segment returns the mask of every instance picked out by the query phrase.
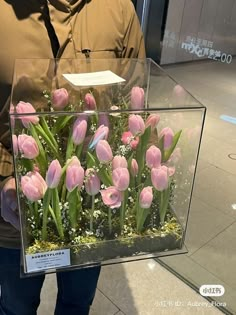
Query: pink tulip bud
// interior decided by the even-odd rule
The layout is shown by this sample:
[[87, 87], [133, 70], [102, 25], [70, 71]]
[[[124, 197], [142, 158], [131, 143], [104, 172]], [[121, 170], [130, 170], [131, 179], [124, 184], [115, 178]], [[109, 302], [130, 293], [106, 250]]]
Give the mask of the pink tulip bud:
[[85, 173], [85, 189], [88, 194], [94, 196], [92, 195], [96, 195], [99, 192], [100, 188], [100, 180], [96, 172], [93, 168], [89, 168], [91, 169], [87, 169]]
[[87, 128], [87, 121], [85, 120], [81, 120], [80, 116], [75, 122], [73, 126], [72, 139], [75, 145], [79, 145], [84, 142], [85, 136], [86, 136]]
[[123, 156], [115, 156], [113, 159], [112, 164], [112, 168], [113, 170], [119, 167], [126, 168], [128, 167], [127, 161], [125, 157]]
[[139, 199], [139, 204], [141, 208], [146, 209], [150, 208], [151, 205], [153, 200], [153, 196], [152, 187], [150, 186], [143, 188], [140, 194]]
[[171, 147], [173, 140], [174, 134], [171, 128], [167, 127], [165, 128], [163, 128], [160, 133], [159, 138], [164, 137], [164, 149], [169, 149]]
[[39, 154], [39, 149], [37, 144], [34, 138], [25, 134], [23, 134], [18, 136], [18, 145], [19, 151], [23, 154], [25, 158], [29, 159], [33, 159], [37, 157]]
[[18, 153], [18, 140], [16, 135], [12, 135], [12, 139], [13, 151], [16, 156]]
[[129, 172], [127, 168], [117, 167], [119, 168], [114, 169], [112, 173], [112, 178], [114, 186], [120, 191], [124, 191], [128, 188], [130, 179]]
[[126, 145], [130, 145], [130, 146], [134, 151], [137, 147], [139, 142], [139, 137], [134, 137], [130, 131], [126, 132], [124, 132], [121, 139], [122, 143]]
[[85, 106], [86, 104], [85, 109], [88, 110], [95, 110], [96, 108], [96, 102], [94, 97], [91, 93], [87, 93], [85, 96]]
[[66, 170], [66, 186], [69, 192], [70, 192], [76, 188], [77, 186], [79, 190], [82, 187], [84, 178], [84, 170], [81, 166], [80, 162], [76, 156], [72, 157]]
[[103, 125], [99, 126], [99, 127], [95, 133], [93, 138], [90, 144], [89, 145], [89, 149], [93, 149], [92, 148], [97, 146], [97, 143], [101, 140], [107, 140], [108, 138], [109, 128], [106, 126]]
[[33, 202], [38, 200], [42, 199], [47, 189], [47, 185], [43, 178], [42, 177], [38, 172], [29, 172], [24, 176], [22, 176], [21, 181], [21, 188], [23, 193], [29, 200]]
[[146, 152], [146, 162], [147, 166], [151, 169], [160, 167], [161, 163], [161, 152], [159, 148], [158, 148], [154, 145], [152, 145]]
[[65, 108], [68, 105], [69, 101], [69, 96], [67, 90], [64, 88], [59, 88], [61, 89], [56, 89], [52, 94], [52, 104], [53, 108], [57, 110], [61, 110]]
[[[29, 103], [27, 103], [20, 101], [16, 106], [16, 110], [17, 114], [35, 113], [36, 111], [33, 106]], [[39, 121], [39, 117], [36, 115], [32, 115], [34, 116], [21, 116], [20, 118], [24, 126], [24, 127], [28, 128], [30, 123], [35, 124], [37, 124]]]
[[151, 171], [151, 180], [153, 185], [158, 191], [162, 191], [168, 188], [168, 173], [167, 168], [161, 167], [157, 168], [153, 168]]
[[97, 145], [96, 148], [96, 153], [98, 160], [102, 163], [107, 163], [111, 161], [113, 157], [112, 151], [110, 146], [108, 142], [105, 140], [100, 140]]
[[144, 133], [145, 129], [145, 125], [143, 119], [140, 115], [136, 115], [132, 114], [131, 116], [130, 114], [128, 125], [129, 123], [129, 129], [131, 133], [135, 136], [138, 135], [142, 135]]
[[144, 92], [143, 88], [137, 87], [133, 87], [131, 91], [131, 109], [143, 109], [144, 107]]
[[135, 177], [138, 173], [138, 168], [139, 170], [138, 165], [138, 164], [136, 160], [134, 159], [132, 159], [131, 164], [131, 170], [130, 171], [132, 176]]
[[46, 182], [48, 187], [51, 188], [56, 188], [58, 185], [60, 181], [62, 173], [62, 169], [60, 164], [58, 160], [56, 159], [57, 160], [53, 160], [50, 164], [48, 170], [46, 174]]
[[159, 122], [160, 120], [160, 116], [157, 114], [150, 114], [145, 123], [145, 127], [148, 128], [150, 126], [151, 126], [151, 130], [154, 130]]
[[102, 196], [102, 199], [105, 205], [106, 205], [113, 209], [114, 208], [118, 208], [122, 205], [121, 204], [123, 197], [121, 192], [114, 187], [112, 186], [111, 186], [104, 190], [102, 190], [100, 191]]

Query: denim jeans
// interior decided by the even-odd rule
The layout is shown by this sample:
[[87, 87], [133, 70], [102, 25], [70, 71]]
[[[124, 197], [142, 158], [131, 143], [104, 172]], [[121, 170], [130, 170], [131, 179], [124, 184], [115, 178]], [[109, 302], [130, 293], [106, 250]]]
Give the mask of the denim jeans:
[[[40, 294], [45, 276], [43, 275], [35, 276], [27, 278], [20, 278], [20, 250], [16, 249], [12, 249], [0, 248], [0, 283], [1, 287], [0, 310], [0, 315], [36, 315], [40, 300]], [[63, 272], [59, 272], [56, 274], [57, 278], [58, 291], [55, 311], [54, 315], [88, 315], [95, 294], [97, 283], [100, 271], [100, 267], [95, 267]]]

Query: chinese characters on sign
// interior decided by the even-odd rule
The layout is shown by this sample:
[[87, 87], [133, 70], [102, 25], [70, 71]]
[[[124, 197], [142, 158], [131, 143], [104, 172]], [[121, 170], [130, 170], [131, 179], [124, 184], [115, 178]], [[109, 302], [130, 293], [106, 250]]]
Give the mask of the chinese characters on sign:
[[213, 42], [204, 39], [187, 36], [185, 42], [182, 42], [181, 47], [181, 48], [186, 50], [187, 51], [192, 54], [194, 54], [200, 58], [202, 57], [206, 57], [213, 60], [219, 61], [230, 64], [232, 61], [232, 55], [224, 53], [223, 53], [219, 50], [217, 50], [213, 49]]
[[175, 33], [168, 30], [165, 30], [165, 33], [163, 41], [163, 47], [169, 48], [173, 48], [175, 47], [176, 39], [176, 35]]

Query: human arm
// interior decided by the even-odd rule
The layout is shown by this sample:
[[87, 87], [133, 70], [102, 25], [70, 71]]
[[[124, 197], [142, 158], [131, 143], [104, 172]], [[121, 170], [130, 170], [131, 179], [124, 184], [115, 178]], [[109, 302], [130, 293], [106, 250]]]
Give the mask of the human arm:
[[17, 202], [15, 184], [15, 180], [12, 176], [13, 167], [12, 160], [11, 156], [0, 142], [0, 178], [1, 180], [0, 185], [1, 215], [5, 221], [11, 224], [17, 229], [19, 229], [19, 218], [17, 210]]

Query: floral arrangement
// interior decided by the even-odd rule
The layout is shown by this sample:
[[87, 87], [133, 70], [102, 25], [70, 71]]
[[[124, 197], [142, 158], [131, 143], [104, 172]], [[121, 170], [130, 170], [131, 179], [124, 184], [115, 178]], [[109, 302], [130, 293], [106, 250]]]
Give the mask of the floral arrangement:
[[14, 132], [12, 139], [15, 158], [19, 197], [20, 203], [23, 203], [24, 211], [23, 219], [27, 222], [26, 232], [29, 237], [29, 246], [41, 242], [64, 244], [71, 245], [132, 237], [155, 234], [174, 223], [176, 230], [181, 228], [171, 212], [170, 204], [174, 191], [174, 180], [176, 157], [177, 150], [176, 146], [181, 135], [181, 129], [175, 134], [169, 126], [159, 131], [158, 125], [161, 118], [156, 111], [144, 109], [144, 90], [139, 87], [133, 87], [130, 94], [130, 103], [128, 104], [123, 100], [116, 104], [110, 104], [109, 111], [103, 112], [98, 111], [95, 98], [91, 92], [86, 94], [80, 102], [79, 110], [75, 111], [74, 106], [70, 103], [68, 91], [63, 88], [55, 90], [51, 95], [44, 91], [45, 100], [49, 107], [49, 112], [37, 112], [32, 104], [21, 101], [11, 110], [12, 128]]

